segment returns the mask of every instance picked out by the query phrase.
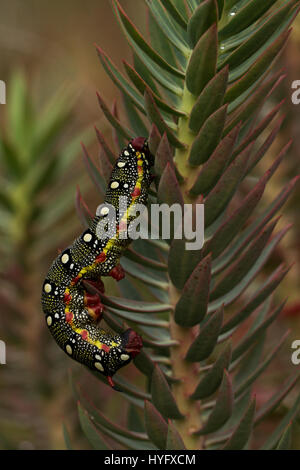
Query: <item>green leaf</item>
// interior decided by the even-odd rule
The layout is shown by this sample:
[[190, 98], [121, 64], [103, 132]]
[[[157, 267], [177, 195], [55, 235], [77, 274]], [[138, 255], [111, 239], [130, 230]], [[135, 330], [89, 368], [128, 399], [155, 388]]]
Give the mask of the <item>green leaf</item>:
[[230, 341], [224, 350], [219, 356], [216, 361], [200, 381], [197, 387], [193, 393], [190, 398], [196, 400], [201, 400], [211, 395], [216, 392], [220, 385], [223, 379], [224, 369], [228, 370], [229, 365], [231, 361], [231, 355], [232, 345]]
[[265, 248], [277, 222], [277, 220], [262, 230], [260, 234], [253, 241], [248, 249], [232, 264], [224, 272], [215, 285], [210, 295], [210, 300], [213, 300], [224, 295], [235, 287], [247, 274], [253, 266]]
[[144, 414], [145, 412], [145, 424], [147, 433], [150, 439], [159, 449], [163, 450], [166, 448], [166, 444], [168, 431], [168, 426], [165, 420], [162, 416], [153, 405], [152, 403], [146, 400], [145, 403]]
[[131, 140], [132, 136], [132, 134], [130, 130], [125, 128], [120, 122], [108, 108], [103, 100], [99, 94], [97, 92], [97, 95], [100, 107], [102, 110], [105, 116], [110, 123], [113, 127], [118, 133], [127, 140]]
[[198, 362], [208, 358], [215, 348], [222, 325], [223, 322], [224, 310], [222, 305], [216, 312], [209, 317], [201, 329], [199, 334], [195, 340], [190, 347], [188, 351], [185, 359], [190, 362]]
[[199, 96], [205, 86], [214, 76], [216, 71], [217, 55], [218, 42], [217, 35], [217, 28], [215, 23], [208, 31], [201, 36], [192, 54], [187, 68], [186, 77], [186, 84], [189, 91], [194, 95]]
[[246, 445], [250, 438], [252, 431], [255, 412], [256, 402], [255, 398], [251, 401], [249, 406], [238, 425], [230, 438], [226, 443], [222, 450], [242, 450]]
[[194, 12], [189, 21], [187, 30], [188, 34], [189, 41], [193, 49], [195, 47], [200, 37], [215, 23], [217, 23], [218, 17], [218, 8], [216, 0], [206, 0], [200, 3], [200, 4]]
[[173, 145], [178, 148], [183, 148], [184, 144], [178, 140], [175, 134], [170, 128], [163, 118], [156, 104], [150, 89], [146, 89], [144, 96], [145, 102], [145, 106], [149, 120], [157, 126], [158, 131], [162, 134], [166, 132], [169, 142]]
[[168, 162], [166, 165], [162, 175], [160, 181], [157, 194], [157, 198], [160, 204], [163, 203], [168, 204], [166, 205], [171, 206], [174, 204], [180, 204], [182, 208], [184, 203], [182, 195], [179, 184], [176, 177], [175, 172], [170, 163]]
[[184, 327], [190, 327], [194, 326], [202, 321], [206, 313], [208, 303], [211, 274], [211, 256], [209, 255], [201, 261], [194, 270], [185, 285], [181, 296], [175, 307], [174, 317], [177, 324]]
[[262, 447], [262, 450], [269, 450], [274, 449], [281, 439], [282, 435], [286, 429], [289, 424], [296, 418], [299, 412], [300, 406], [300, 396], [299, 394], [294, 404], [288, 412], [284, 417], [276, 428], [272, 433], [267, 439]]
[[111, 163], [114, 164], [116, 159], [116, 156], [109, 147], [102, 133], [95, 127], [97, 138], [101, 148], [105, 153]]
[[212, 114], [205, 122], [201, 128], [191, 147], [190, 155], [189, 160], [190, 165], [196, 166], [201, 164], [207, 161], [216, 148], [220, 141], [223, 131], [227, 114], [227, 105], [224, 105]]
[[63, 422], [63, 434], [65, 443], [67, 450], [73, 450], [71, 443], [70, 437], [67, 428]]
[[174, 1], [172, 3], [172, 0], [164, 0], [164, 5], [172, 17], [182, 28], [186, 29], [187, 25], [187, 22], [181, 11], [177, 8]]
[[276, 450], [289, 450], [291, 449], [292, 439], [292, 424], [294, 423], [290, 423], [287, 427], [282, 436], [276, 447]]
[[83, 409], [80, 403], [78, 403], [78, 411], [80, 423], [83, 431], [88, 440], [94, 449], [99, 450], [109, 450], [112, 448], [104, 441], [102, 436], [91, 421], [89, 417], [87, 412]]
[[245, 170], [252, 148], [252, 144], [251, 144], [239, 155], [238, 155], [225, 171], [214, 188], [212, 190], [204, 201], [205, 207], [205, 221], [206, 227], [212, 224], [228, 205], [234, 194], [244, 174]]
[[190, 115], [189, 126], [193, 132], [198, 133], [204, 123], [214, 112], [218, 110], [223, 103], [225, 93], [228, 79], [228, 67], [225, 67], [215, 75], [209, 82], [205, 87], [196, 101], [194, 105]]
[[238, 33], [249, 26], [264, 15], [264, 13], [278, 0], [265, 0], [262, 3], [261, 0], [253, 0], [247, 3], [244, 8], [238, 11], [236, 15], [232, 17], [231, 21], [225, 26], [221, 30], [219, 34], [220, 39], [222, 40], [230, 36], [232, 36]]
[[129, 19], [117, 0], [113, 0], [114, 9], [117, 17], [123, 29], [128, 40], [135, 50], [137, 46], [153, 61], [163, 69], [172, 74], [179, 77], [184, 78], [183, 72], [172, 66], [166, 61], [147, 43], [131, 21]]
[[168, 420], [168, 430], [166, 446], [166, 450], [184, 450], [186, 449], [182, 439], [176, 428], [171, 420]]
[[152, 400], [154, 405], [157, 409], [165, 418], [178, 419], [183, 418], [177, 406], [175, 399], [173, 395], [166, 379], [159, 366], [156, 365], [154, 369], [152, 374], [151, 385], [151, 390]]
[[216, 431], [223, 426], [230, 417], [232, 413], [233, 405], [233, 395], [231, 382], [230, 377], [226, 370], [224, 370], [224, 374], [222, 384], [219, 391], [215, 406], [209, 416], [207, 421], [201, 429], [195, 432], [196, 435], [205, 435]]

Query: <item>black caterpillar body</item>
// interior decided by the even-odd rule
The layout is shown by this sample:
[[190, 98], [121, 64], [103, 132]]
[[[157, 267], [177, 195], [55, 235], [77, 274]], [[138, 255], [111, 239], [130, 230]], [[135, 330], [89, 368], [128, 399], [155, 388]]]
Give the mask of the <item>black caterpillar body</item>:
[[[120, 368], [129, 363], [134, 356], [139, 353], [142, 346], [141, 337], [130, 328], [122, 334], [109, 334], [99, 326], [103, 308], [99, 295], [87, 292], [83, 281], [90, 283], [103, 292], [103, 284], [100, 276], [111, 276], [118, 280], [122, 279], [124, 275], [119, 262], [120, 257], [131, 242], [130, 238], [122, 239], [119, 228], [122, 223], [119, 213], [119, 196], [127, 196], [127, 225], [135, 217], [130, 215], [130, 208], [137, 203], [145, 205], [147, 201], [148, 193], [152, 179], [150, 168], [153, 163], [153, 159], [149, 151], [147, 141], [142, 137], [132, 140], [122, 152], [116, 161], [107, 190], [105, 202], [91, 223], [90, 227], [81, 234], [70, 247], [60, 253], [51, 266], [43, 285], [42, 292], [42, 306], [46, 317], [46, 321], [51, 333], [60, 347], [73, 359], [107, 376], [109, 383], [113, 387], [112, 375]], [[115, 208], [117, 228], [115, 233], [110, 239], [108, 236], [99, 238], [97, 228], [108, 216], [111, 207]]]

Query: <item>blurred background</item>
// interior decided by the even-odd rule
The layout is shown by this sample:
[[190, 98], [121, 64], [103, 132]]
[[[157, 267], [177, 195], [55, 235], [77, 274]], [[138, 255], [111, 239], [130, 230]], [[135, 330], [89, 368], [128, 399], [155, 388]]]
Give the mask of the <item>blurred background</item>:
[[[101, 201], [90, 181], [82, 158], [80, 142], [84, 142], [93, 156], [95, 164], [99, 165], [99, 152], [93, 126], [98, 127], [113, 148], [113, 140], [110, 129], [98, 106], [96, 91], [100, 91], [106, 102], [113, 104], [116, 98], [122, 115], [122, 104], [115, 87], [105, 73], [98, 59], [94, 44], [100, 45], [119, 67], [123, 58], [131, 60], [130, 50], [117, 25], [108, 0], [51, 0], [3, 0], [1, 4], [0, 27], [0, 79], [6, 82], [6, 104], [0, 104], [0, 337], [6, 344], [7, 365], [0, 365], [0, 449], [64, 449], [63, 422], [70, 432], [75, 448], [90, 448], [80, 431], [77, 417], [76, 402], [71, 390], [69, 369], [101, 406], [117, 416], [123, 413], [122, 401], [119, 396], [100, 384], [82, 367], [69, 360], [51, 338], [46, 327], [40, 304], [41, 284], [50, 264], [59, 251], [70, 243], [80, 233], [82, 226], [75, 209], [81, 204], [77, 186], [93, 211]], [[279, 137], [259, 168], [260, 172], [266, 169], [287, 141], [293, 138], [294, 143], [279, 170], [269, 184], [265, 202], [271, 201], [291, 178], [300, 172], [300, 107], [291, 103], [292, 82], [300, 79], [300, 16], [295, 23], [289, 44], [282, 56], [280, 66], [286, 69], [286, 77], [275, 99], [286, 99], [284, 110], [286, 118]], [[300, 339], [300, 295], [299, 291], [300, 249], [300, 221], [299, 216], [300, 184], [283, 210], [280, 225], [293, 224], [292, 228], [264, 269], [265, 276], [279, 263], [294, 264], [292, 270], [277, 291], [278, 300], [288, 297], [289, 301], [277, 325], [278, 330], [291, 327], [290, 345], [294, 339]], [[271, 395], [275, 385], [280, 386], [280, 369], [284, 372], [291, 353], [286, 349], [256, 389], [258, 402], [264, 401]], [[122, 4], [141, 29], [145, 28], [144, 2], [134, 0], [123, 0]], [[300, 438], [296, 435], [293, 447], [300, 448]], [[128, 367], [128, 376], [135, 374], [134, 367]]]

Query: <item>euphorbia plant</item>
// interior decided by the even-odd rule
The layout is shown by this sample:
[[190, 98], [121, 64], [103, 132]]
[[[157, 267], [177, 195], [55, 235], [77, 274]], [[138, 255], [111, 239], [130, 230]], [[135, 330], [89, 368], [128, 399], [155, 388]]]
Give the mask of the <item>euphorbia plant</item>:
[[[138, 370], [146, 376], [149, 386], [146, 391], [117, 376], [115, 381], [123, 391], [122, 399], [130, 402], [137, 415], [143, 413], [144, 419], [137, 430], [130, 418], [126, 428], [112, 422], [80, 395], [79, 414], [83, 430], [94, 448], [165, 449], [242, 449], [251, 446], [251, 439], [257, 425], [278, 407], [296, 383], [299, 374], [294, 370], [278, 391], [258, 409], [252, 391], [253, 385], [264, 373], [289, 334], [285, 331], [273, 350], [266, 339], [267, 331], [284, 307], [273, 302], [272, 295], [288, 271], [289, 267], [279, 266], [267, 278], [260, 275], [262, 268], [287, 231], [288, 227], [274, 233], [278, 214], [295, 185], [297, 178], [288, 183], [269, 205], [264, 204], [263, 196], [266, 186], [290, 148], [290, 143], [285, 145], [269, 169], [254, 182], [249, 177], [265, 155], [278, 134], [283, 120], [280, 113], [282, 102], [265, 111], [265, 107], [285, 76], [275, 66], [287, 41], [300, 2], [294, 0], [279, 2], [275, 0], [150, 0], [145, 2], [147, 7], [149, 38], [144, 36], [128, 17], [117, 0], [112, 2], [115, 14], [133, 51], [133, 65], [124, 61], [124, 71], [120, 71], [102, 49], [97, 48], [101, 63], [121, 93], [127, 116], [127, 125], [120, 119], [115, 104], [112, 109], [99, 94], [99, 105], [112, 126], [116, 149], [110, 149], [101, 132], [97, 132], [102, 151], [100, 173], [86, 152], [85, 160], [93, 180], [102, 194], [116, 154], [130, 138], [148, 135], [150, 148], [155, 157], [155, 185], [151, 193], [152, 202], [205, 204], [205, 243], [201, 251], [186, 250], [185, 239], [135, 241], [121, 261], [127, 275], [125, 288], [119, 297], [105, 296], [104, 319], [116, 331], [122, 331], [124, 320], [143, 336], [144, 348], [134, 361]], [[265, 449], [288, 447], [291, 425], [299, 410], [300, 396], [262, 444]]]

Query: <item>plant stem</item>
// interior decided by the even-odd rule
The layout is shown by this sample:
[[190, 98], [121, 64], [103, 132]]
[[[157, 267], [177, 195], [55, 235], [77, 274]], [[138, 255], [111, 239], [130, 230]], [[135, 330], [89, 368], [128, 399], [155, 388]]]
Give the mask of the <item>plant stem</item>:
[[[192, 400], [189, 397], [194, 391], [198, 383], [198, 368], [197, 364], [188, 362], [184, 359], [186, 355], [187, 351], [197, 335], [198, 327], [192, 328], [183, 328], [177, 325], [171, 313], [170, 324], [170, 330], [172, 339], [176, 339], [180, 345], [172, 347], [170, 356], [172, 369], [174, 377], [178, 378], [181, 381], [173, 385], [172, 389], [178, 407], [180, 411], [185, 417], [184, 419], [175, 421], [175, 425], [183, 440], [185, 445], [188, 450], [199, 450], [203, 448], [203, 438], [192, 434], [201, 427], [201, 422], [200, 403]], [[181, 293], [170, 283], [170, 297], [171, 303], [175, 306]]]

